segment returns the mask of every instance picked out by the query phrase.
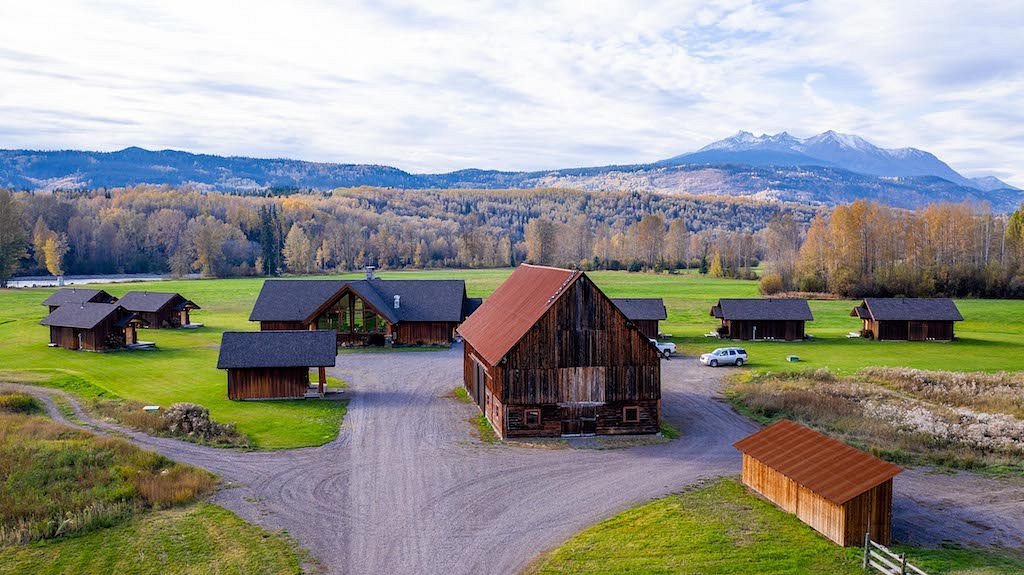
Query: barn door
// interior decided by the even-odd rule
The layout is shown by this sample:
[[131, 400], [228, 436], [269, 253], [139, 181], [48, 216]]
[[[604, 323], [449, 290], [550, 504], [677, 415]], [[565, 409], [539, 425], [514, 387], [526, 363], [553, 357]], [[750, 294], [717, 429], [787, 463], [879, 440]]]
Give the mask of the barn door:
[[560, 406], [561, 416], [561, 434], [564, 436], [591, 436], [596, 434], [596, 415], [597, 407], [593, 405], [573, 404], [568, 404]]

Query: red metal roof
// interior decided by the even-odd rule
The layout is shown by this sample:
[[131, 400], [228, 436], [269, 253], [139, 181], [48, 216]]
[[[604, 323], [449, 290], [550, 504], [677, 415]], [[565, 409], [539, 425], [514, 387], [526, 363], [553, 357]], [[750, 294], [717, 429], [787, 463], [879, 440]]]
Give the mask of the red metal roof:
[[735, 448], [834, 503], [840, 505], [892, 478], [902, 472], [902, 468], [892, 464], [789, 420], [782, 420], [735, 443]]
[[522, 264], [512, 274], [457, 330], [483, 359], [491, 365], [496, 365], [536, 323], [563, 292], [583, 274], [578, 271], [550, 267]]

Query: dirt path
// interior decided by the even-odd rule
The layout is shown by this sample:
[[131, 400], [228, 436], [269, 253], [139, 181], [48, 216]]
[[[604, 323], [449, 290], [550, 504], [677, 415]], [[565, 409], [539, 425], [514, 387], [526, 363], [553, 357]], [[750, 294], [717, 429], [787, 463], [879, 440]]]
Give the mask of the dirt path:
[[[322, 447], [276, 452], [244, 453], [155, 438], [94, 421], [79, 410], [78, 418], [102, 430], [127, 434], [133, 441], [177, 460], [202, 466], [222, 476], [229, 487], [218, 492], [214, 500], [267, 529], [286, 529], [333, 574], [518, 573], [538, 555], [586, 527], [638, 503], [683, 489], [702, 479], [738, 473], [740, 459], [730, 444], [757, 428], [720, 399], [722, 370], [703, 369], [689, 357], [663, 363], [663, 416], [682, 432], [682, 438], [671, 443], [615, 450], [549, 449], [486, 445], [475, 442], [469, 421], [478, 411], [447, 396], [461, 381], [461, 349], [440, 352], [342, 355], [331, 374], [348, 380], [352, 399], [339, 440]], [[1024, 487], [966, 474], [956, 477], [911, 471], [896, 479], [896, 532], [902, 539], [931, 544], [950, 538], [965, 543], [1024, 545]], [[53, 416], [63, 419], [47, 396], [57, 391], [27, 388], [46, 401]]]

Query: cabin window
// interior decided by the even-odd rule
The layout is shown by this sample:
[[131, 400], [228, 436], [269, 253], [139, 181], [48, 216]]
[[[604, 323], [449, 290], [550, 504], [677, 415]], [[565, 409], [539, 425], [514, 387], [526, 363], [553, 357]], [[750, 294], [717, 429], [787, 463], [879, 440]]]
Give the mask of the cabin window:
[[623, 408], [623, 423], [639, 423], [640, 419], [640, 408], [637, 406], [629, 406]]
[[541, 411], [538, 409], [525, 409], [524, 412], [524, 422], [526, 426], [539, 426], [541, 423]]

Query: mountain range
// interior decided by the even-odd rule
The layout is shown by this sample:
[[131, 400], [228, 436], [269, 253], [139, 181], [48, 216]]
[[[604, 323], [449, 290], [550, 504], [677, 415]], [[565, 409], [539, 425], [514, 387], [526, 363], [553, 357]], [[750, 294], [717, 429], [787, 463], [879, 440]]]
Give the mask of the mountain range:
[[134, 147], [114, 152], [0, 150], [0, 187], [43, 191], [119, 187], [143, 184], [190, 186], [210, 191], [259, 192], [272, 188], [331, 189], [341, 187], [370, 186], [419, 189], [436, 188], [515, 188], [560, 187], [592, 191], [636, 191], [669, 194], [742, 196], [831, 206], [865, 198], [900, 207], [914, 208], [940, 201], [988, 202], [999, 211], [1013, 210], [1024, 201], [1024, 192], [993, 177], [967, 178], [930, 153], [912, 148], [882, 149], [859, 137], [830, 131], [803, 140], [785, 133], [757, 136], [743, 131], [693, 152], [651, 163], [526, 172], [467, 169], [448, 173], [414, 174], [390, 166], [307, 162], [297, 160], [215, 156], [170, 150], [152, 151]]

